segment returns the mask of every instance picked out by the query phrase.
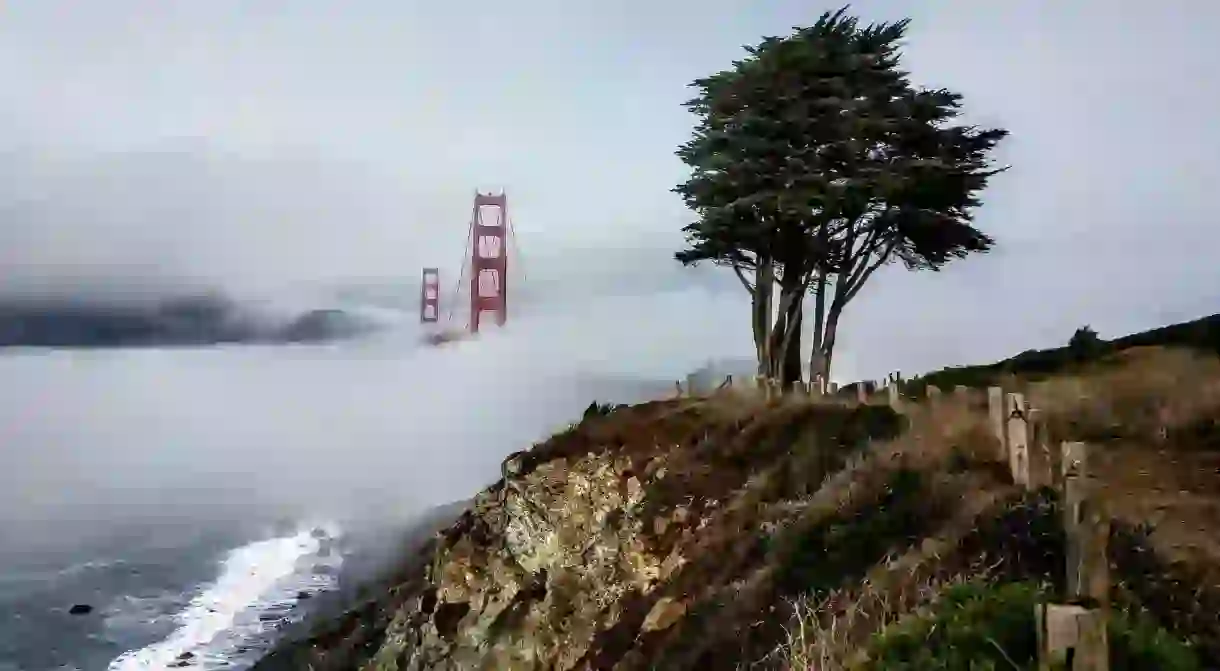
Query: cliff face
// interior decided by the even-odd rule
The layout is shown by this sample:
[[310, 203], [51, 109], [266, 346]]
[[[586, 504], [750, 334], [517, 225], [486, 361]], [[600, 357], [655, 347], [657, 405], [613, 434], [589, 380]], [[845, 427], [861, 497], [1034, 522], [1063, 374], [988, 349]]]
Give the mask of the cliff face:
[[[1013, 484], [1006, 461], [999, 462], [983, 393], [956, 394], [932, 403], [904, 403], [901, 417], [888, 408], [795, 397], [764, 402], [730, 390], [702, 399], [684, 399], [627, 407], [592, 407], [580, 424], [502, 462], [502, 477], [374, 590], [371, 598], [308, 637], [282, 646], [266, 669], [397, 671], [432, 669], [854, 669], [1036, 666], [1034, 599], [1062, 599], [1065, 562], [1062, 517], [1053, 490], [1026, 492]], [[1156, 355], [1155, 366], [1129, 355], [1083, 377], [1064, 377], [1029, 391], [1047, 414], [1047, 427], [1065, 437], [1110, 436], [1091, 468], [1102, 505], [1114, 516], [1111, 544], [1113, 657], [1117, 668], [1220, 668], [1220, 627], [1217, 622], [1215, 506], [1220, 362]], [[1200, 666], [1160, 663], [1193, 655], [1182, 640], [1207, 660]], [[1148, 519], [1175, 520], [1176, 524], [1146, 526]]]
[[606, 416], [595, 416], [532, 450], [515, 454], [502, 463], [503, 479], [477, 496], [470, 508], [441, 535], [419, 590], [400, 607], [366, 668], [375, 670], [640, 668], [724, 665], [716, 653], [730, 651], [735, 660], [754, 634], [739, 627], [748, 612], [760, 616], [774, 597], [775, 578], [765, 570], [770, 531], [798, 509], [783, 502], [814, 492], [824, 477], [871, 440], [896, 434], [899, 420], [888, 408], [675, 401], [619, 409]]

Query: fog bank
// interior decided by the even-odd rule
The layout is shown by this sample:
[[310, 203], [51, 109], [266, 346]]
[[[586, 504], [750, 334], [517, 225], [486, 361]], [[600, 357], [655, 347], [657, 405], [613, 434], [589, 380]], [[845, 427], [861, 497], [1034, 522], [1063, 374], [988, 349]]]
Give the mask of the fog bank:
[[[646, 297], [603, 298], [582, 308], [517, 319], [504, 330], [442, 348], [420, 348], [416, 329], [403, 327], [365, 338], [328, 345], [258, 346], [160, 350], [23, 351], [0, 356], [0, 424], [10, 468], [0, 470], [0, 531], [78, 528], [98, 518], [188, 519], [192, 515], [400, 515], [469, 496], [497, 476], [500, 459], [574, 420], [592, 400], [639, 401], [669, 393], [675, 380], [713, 356], [732, 356], [748, 350], [749, 332], [740, 326], [739, 310], [716, 310], [717, 296], [698, 289]], [[740, 333], [734, 345], [723, 334]], [[704, 334], [722, 334], [711, 342]]]

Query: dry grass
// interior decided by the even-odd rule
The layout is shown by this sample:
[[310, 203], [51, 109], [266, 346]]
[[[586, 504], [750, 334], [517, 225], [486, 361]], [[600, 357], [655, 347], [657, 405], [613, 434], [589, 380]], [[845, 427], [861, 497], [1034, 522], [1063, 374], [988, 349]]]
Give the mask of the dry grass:
[[805, 596], [790, 600], [794, 623], [785, 629], [787, 637], [763, 663], [776, 662], [784, 669], [807, 671], [844, 671], [858, 666], [862, 661], [860, 632], [865, 631], [879, 631], [912, 616], [919, 617], [935, 606], [939, 598], [951, 586], [968, 582], [988, 580], [993, 566], [976, 565], [967, 570], [946, 575], [931, 573], [922, 576], [922, 580], [912, 585], [910, 593], [902, 595], [903, 604], [888, 585], [878, 583], [871, 577], [850, 588], [840, 588], [815, 601]]
[[1220, 418], [1220, 359], [1184, 350], [1169, 350], [1158, 348], [1138, 348], [1121, 352], [1115, 361], [1097, 365], [1079, 374], [1058, 377], [1028, 386], [1032, 404], [1046, 410], [1054, 433], [1064, 439], [1103, 440], [1122, 438], [1155, 443], [1167, 440], [1175, 428], [1181, 429], [1204, 419]]
[[[1030, 384], [1014, 379], [1016, 389], [1026, 390], [1032, 405], [1046, 413], [1052, 440], [1085, 440], [1100, 446], [1090, 468], [1101, 486], [1102, 500], [1110, 514], [1128, 524], [1158, 523], [1152, 537], [1157, 554], [1195, 566], [1216, 585], [1220, 584], [1220, 430], [1220, 359], [1184, 351], [1142, 348], [1121, 353], [1116, 359], [1075, 373]], [[961, 532], [961, 525], [948, 524], [898, 561], [881, 563], [861, 582], [819, 597], [805, 596], [791, 601], [792, 616], [785, 641], [764, 661], [790, 669], [838, 670], [851, 667], [867, 637], [928, 606], [943, 587], [978, 574], [977, 570], [944, 575], [928, 552], [937, 548], [950, 551]], [[1000, 492], [1009, 482], [998, 459], [999, 447], [990, 429], [983, 394], [976, 392], [963, 399], [947, 394], [936, 403], [907, 403], [908, 431], [894, 441], [875, 445], [851, 468], [830, 476], [816, 495], [803, 502], [806, 516], [828, 514], [828, 505], [852, 506], [864, 482], [875, 482], [875, 472], [895, 464], [933, 474], [964, 470], [981, 477], [979, 494]], [[952, 478], [931, 477], [932, 488], [957, 487]], [[802, 398], [782, 402], [843, 403]], [[982, 515], [988, 506], [973, 511]]]

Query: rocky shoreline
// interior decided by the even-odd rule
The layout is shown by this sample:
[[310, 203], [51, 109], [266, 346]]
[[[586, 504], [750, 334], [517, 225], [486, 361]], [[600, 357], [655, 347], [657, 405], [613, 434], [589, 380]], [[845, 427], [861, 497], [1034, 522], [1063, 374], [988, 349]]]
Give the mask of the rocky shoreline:
[[359, 627], [377, 620], [377, 613], [389, 607], [386, 600], [392, 587], [403, 579], [404, 574], [419, 572], [424, 558], [429, 556], [436, 533], [451, 524], [469, 505], [469, 501], [458, 501], [430, 509], [395, 534], [393, 542], [367, 545], [358, 541], [356, 545], [364, 548], [346, 557], [337, 577], [338, 588], [318, 595], [301, 604], [302, 616], [279, 632], [279, 641], [251, 667], [251, 671], [296, 671], [304, 667], [301, 662], [318, 647], [330, 648], [337, 636], [343, 636], [353, 624]]

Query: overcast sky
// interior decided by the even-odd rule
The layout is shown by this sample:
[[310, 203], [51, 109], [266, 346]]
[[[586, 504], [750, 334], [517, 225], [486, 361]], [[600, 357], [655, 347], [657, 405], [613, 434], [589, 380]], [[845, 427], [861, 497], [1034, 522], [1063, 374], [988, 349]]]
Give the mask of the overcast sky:
[[[670, 189], [685, 173], [672, 151], [691, 133], [687, 84], [741, 56], [741, 46], [813, 21], [830, 3], [745, 0], [451, 2], [260, 0], [17, 0], [0, 4], [0, 277], [8, 294], [66, 285], [144, 282], [221, 284], [234, 290], [361, 277], [415, 283], [422, 264], [457, 270], [473, 189], [507, 189], [531, 293], [555, 306], [581, 300], [586, 289], [653, 300], [694, 283], [724, 291], [693, 291], [683, 310], [739, 312], [741, 328], [707, 332], [708, 354], [750, 353], [744, 295], [729, 276], [685, 273], [670, 260], [689, 215]], [[1202, 0], [1025, 2], [879, 0], [853, 3], [865, 19], [913, 18], [904, 62], [917, 82], [961, 91], [972, 121], [1011, 129], [999, 158], [1014, 167], [990, 187], [977, 222], [1001, 243], [995, 254], [962, 262], [944, 273], [918, 276], [896, 269], [880, 274], [853, 305], [842, 335], [840, 373], [873, 377], [1006, 356], [1024, 348], [1062, 344], [1084, 322], [1108, 336], [1220, 311], [1220, 275], [1210, 195], [1220, 177], [1220, 130], [1214, 130], [1220, 84], [1212, 70], [1220, 60], [1220, 6]], [[633, 322], [631, 302], [613, 301], [624, 328], [655, 329], [664, 341], [667, 324]]]

